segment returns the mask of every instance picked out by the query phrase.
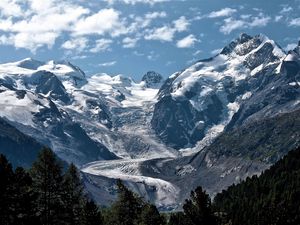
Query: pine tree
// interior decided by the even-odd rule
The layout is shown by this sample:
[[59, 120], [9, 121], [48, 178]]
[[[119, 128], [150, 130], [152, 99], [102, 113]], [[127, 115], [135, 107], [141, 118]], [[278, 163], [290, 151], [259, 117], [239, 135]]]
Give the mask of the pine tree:
[[34, 162], [30, 172], [33, 180], [33, 190], [38, 194], [36, 205], [37, 203], [38, 212], [37, 212], [40, 219], [41, 224], [46, 225], [56, 225], [63, 224], [62, 218], [63, 214], [63, 205], [61, 200], [62, 194], [62, 183], [63, 179], [62, 174], [62, 166], [58, 161], [54, 153], [49, 149], [45, 147], [40, 153], [36, 162]]
[[97, 205], [91, 200], [87, 200], [84, 205], [83, 209], [83, 213], [81, 217], [81, 225], [100, 225], [104, 224], [103, 221], [103, 219], [100, 211]]
[[132, 225], [138, 222], [138, 218], [142, 210], [143, 204], [142, 200], [139, 198], [132, 192], [119, 180], [117, 181], [118, 193], [118, 197], [117, 201], [114, 202], [111, 208], [109, 214], [111, 215], [106, 217], [106, 224], [113, 225]]
[[189, 224], [196, 225], [207, 225], [205, 224], [213, 225], [217, 223], [216, 220], [215, 216], [213, 214], [211, 206], [211, 201], [208, 194], [207, 194], [203, 191], [201, 187], [197, 187], [194, 192], [193, 190], [191, 193], [190, 199], [186, 200], [184, 205], [183, 206], [184, 213], [187, 218], [189, 222]]
[[145, 204], [142, 209], [141, 215], [139, 217], [138, 225], [162, 225], [166, 224], [166, 222], [162, 216], [160, 214], [156, 207], [157, 206], [155, 206], [151, 204]]
[[64, 217], [64, 223], [67, 225], [79, 225], [80, 223], [80, 219], [83, 212], [83, 206], [84, 202], [83, 195], [83, 187], [81, 182], [79, 173], [75, 165], [71, 164], [68, 169], [64, 175], [63, 184], [63, 195], [62, 197], [64, 209], [65, 210]]
[[36, 208], [35, 201], [37, 196], [36, 195], [32, 189], [32, 179], [29, 174], [22, 167], [18, 167], [15, 171], [14, 178], [14, 186], [12, 190], [13, 195], [13, 200], [12, 202], [14, 210], [14, 224], [23, 225], [33, 225], [38, 223], [36, 215]]
[[12, 166], [8, 161], [5, 156], [1, 154], [0, 157], [0, 224], [3, 225], [8, 225], [12, 224], [13, 220], [13, 208], [11, 203], [13, 202], [13, 196], [11, 190], [14, 186], [13, 179], [14, 176]]
[[173, 213], [170, 215], [170, 219], [169, 220], [168, 225], [188, 225], [189, 223], [188, 219], [187, 218], [183, 212], [176, 212], [178, 213]]

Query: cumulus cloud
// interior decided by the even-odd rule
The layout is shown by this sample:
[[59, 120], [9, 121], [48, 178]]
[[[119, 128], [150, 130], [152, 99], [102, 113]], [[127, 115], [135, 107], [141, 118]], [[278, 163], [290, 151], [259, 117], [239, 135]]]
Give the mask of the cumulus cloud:
[[90, 48], [90, 52], [95, 53], [106, 51], [110, 46], [113, 41], [109, 39], [107, 39], [101, 38], [103, 39], [96, 40], [96, 44], [91, 50]]
[[197, 42], [198, 41], [196, 37], [192, 34], [190, 35], [189, 35], [182, 39], [177, 42], [176, 46], [179, 48], [188, 48], [194, 46], [195, 42]]
[[286, 7], [285, 5], [279, 13], [281, 14], [284, 14], [289, 12], [293, 10], [293, 8], [289, 6], [286, 5]]
[[289, 26], [300, 26], [300, 17], [296, 18], [295, 18], [289, 21]]
[[114, 61], [110, 61], [108, 62], [100, 63], [99, 66], [102, 67], [109, 67], [113, 66], [118, 62]]
[[286, 51], [289, 51], [295, 49], [297, 46], [297, 44], [293, 43], [289, 44], [286, 44], [288, 45], [284, 47], [285, 52]]
[[122, 40], [123, 46], [125, 48], [134, 48], [136, 45], [138, 40], [140, 39], [136, 38], [133, 38], [127, 37]]
[[173, 20], [175, 30], [179, 32], [186, 31], [189, 26], [190, 26], [190, 22], [183, 16], [180, 17], [180, 18], [174, 21]]
[[252, 21], [247, 24], [251, 27], [263, 27], [265, 26], [270, 22], [271, 18], [272, 17], [266, 16], [262, 16], [258, 17], [254, 17]]
[[220, 27], [220, 31], [225, 34], [229, 34], [230, 33], [234, 30], [242, 28], [244, 28], [246, 23], [242, 20], [237, 20], [230, 17], [224, 20], [225, 24]]
[[167, 2], [171, 0], [106, 0], [106, 2], [108, 2], [110, 4], [119, 3], [117, 2], [122, 3], [134, 5], [138, 3], [141, 3], [153, 5], [157, 3]]
[[18, 5], [16, 0], [1, 0], [0, 3], [0, 12], [2, 15], [9, 16], [13, 16], [17, 17], [21, 16], [23, 12], [19, 4]]
[[224, 8], [218, 11], [213, 11], [209, 14], [208, 15], [209, 18], [213, 18], [224, 17], [229, 16], [238, 11], [236, 9], [228, 8]]
[[210, 55], [215, 55], [219, 54], [222, 50], [222, 48], [218, 49], [215, 49], [210, 52], [212, 54]]
[[162, 27], [156, 28], [150, 31], [151, 32], [147, 35], [145, 37], [146, 40], [157, 40], [169, 42], [173, 40], [174, 35], [176, 31], [175, 29], [169, 26], [164, 26]]
[[259, 13], [258, 16], [252, 16], [242, 19], [244, 18], [239, 19], [235, 19], [232, 17], [231, 17], [224, 19], [224, 23], [220, 28], [220, 32], [224, 33], [225, 34], [229, 34], [233, 31], [238, 29], [242, 29], [258, 27], [263, 27], [267, 25], [270, 22], [271, 18], [270, 16], [267, 16], [261, 13]]
[[162, 11], [161, 12], [155, 11], [157, 12], [150, 12], [146, 14], [145, 15], [144, 17], [140, 16], [133, 16], [133, 20], [127, 28], [128, 33], [134, 33], [140, 30], [141, 29], [146, 28], [150, 26], [153, 20], [160, 18], [164, 18], [167, 16], [166, 12]]
[[173, 25], [165, 25], [161, 27], [152, 29], [146, 31], [147, 34], [143, 37], [147, 40], [157, 40], [165, 42], [169, 42], [173, 41], [174, 36], [176, 32], [182, 32], [187, 30], [190, 25], [190, 22], [183, 16], [182, 16], [178, 19], [173, 21], [172, 24]]
[[79, 52], [83, 51], [86, 48], [88, 43], [88, 39], [83, 37], [79, 38], [73, 39], [67, 41], [62, 44], [62, 48], [69, 50], [75, 50]]
[[79, 20], [75, 25], [74, 30], [74, 34], [77, 35], [84, 35], [95, 34], [102, 35], [106, 33], [110, 34], [113, 36], [117, 36], [121, 34], [126, 32], [126, 28], [125, 27], [120, 19], [120, 13], [114, 9], [110, 8], [111, 9], [103, 9], [101, 10], [97, 13], [87, 17]]
[[63, 33], [61, 32], [69, 31], [73, 24], [77, 22], [79, 18], [89, 13], [89, 10], [80, 6], [71, 4], [67, 2], [59, 2], [56, 0], [26, 0], [22, 1], [16, 0], [1, 0], [0, 7], [0, 14], [1, 18], [0, 27], [0, 31], [6, 32], [7, 39], [5, 44], [13, 45], [17, 48], [25, 48], [34, 52], [39, 48], [45, 46], [52, 47], [55, 43], [56, 39]]
[[278, 22], [282, 20], [283, 16], [281, 15], [277, 15], [279, 16], [275, 16], [275, 22]]

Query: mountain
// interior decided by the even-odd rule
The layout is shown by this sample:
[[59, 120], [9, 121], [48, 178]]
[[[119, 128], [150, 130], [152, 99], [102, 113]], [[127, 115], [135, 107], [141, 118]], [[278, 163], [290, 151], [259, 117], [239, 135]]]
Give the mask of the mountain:
[[256, 224], [259, 220], [259, 224], [300, 224], [300, 214], [299, 202], [296, 200], [300, 193], [299, 175], [300, 167], [300, 149], [298, 148], [288, 153], [284, 158], [280, 160], [269, 169], [263, 172], [263, 174], [259, 177], [255, 176], [249, 178], [237, 185], [233, 185], [216, 196], [214, 200], [214, 206], [218, 212], [226, 212], [228, 222], [231, 224]]
[[300, 133], [298, 115], [300, 111], [299, 74], [300, 74], [298, 53], [299, 47], [287, 54], [273, 41], [263, 35], [259, 35], [252, 37], [246, 34], [242, 34], [239, 38], [233, 41], [217, 55], [209, 59], [199, 61], [188, 68], [173, 74], [165, 82], [159, 90], [150, 124], [157, 137], [170, 148], [176, 149], [184, 156], [175, 158], [164, 158], [114, 161], [110, 162], [95, 162], [87, 165], [83, 168], [89, 188], [94, 196], [99, 196], [99, 188], [105, 197], [113, 198], [113, 180], [118, 178], [126, 181], [127, 185], [150, 201], [154, 202], [162, 210], [167, 210], [171, 208], [180, 208], [182, 203], [190, 191], [200, 185], [212, 196], [229, 186], [255, 174], [258, 175], [300, 143]]
[[148, 88], [160, 88], [164, 81], [163, 76], [158, 73], [157, 73], [154, 71], [148, 71], [144, 76], [143, 74], [142, 81], [146, 82], [145, 83], [145, 86]]
[[5, 155], [14, 166], [18, 166], [29, 167], [36, 158], [39, 152], [43, 146], [34, 139], [22, 133], [18, 130], [12, 126], [6, 121], [0, 118], [0, 153]]
[[238, 38], [230, 43], [217, 55], [208, 59], [198, 61], [186, 69], [175, 73], [165, 80], [158, 73], [151, 71], [146, 73], [140, 82], [135, 82], [132, 78], [121, 75], [112, 76], [102, 73], [87, 76], [80, 68], [67, 61], [56, 61], [42, 62], [30, 59], [0, 65], [0, 116], [21, 132], [52, 148], [59, 157], [68, 162], [75, 162], [81, 169], [86, 189], [99, 203], [107, 205], [116, 197], [115, 180], [122, 179], [127, 186], [158, 206], [161, 210], [180, 209], [182, 201], [188, 197], [189, 191], [201, 185], [212, 197], [228, 186], [254, 174], [259, 174], [300, 143], [300, 133], [298, 116], [300, 109], [300, 45], [286, 54], [274, 41], [263, 35], [250, 36], [242, 33]]
[[[263, 107], [261, 103], [256, 100], [256, 106], [252, 106], [255, 100], [256, 92], [261, 89], [265, 90], [265, 86], [273, 82], [269, 79], [277, 79], [274, 75], [274, 71], [280, 64], [285, 55], [283, 51], [275, 42], [262, 35], [252, 37], [246, 34], [242, 34], [238, 39], [232, 42], [221, 51], [221, 53], [209, 59], [199, 61], [190, 67], [180, 72], [173, 74], [159, 91], [159, 101], [156, 103], [151, 124], [156, 133], [164, 143], [177, 149], [195, 146], [197, 142], [213, 133], [221, 133], [229, 122], [233, 126], [232, 118], [236, 112], [241, 113], [241, 109], [243, 102], [249, 102], [250, 110], [254, 110], [258, 111]], [[277, 85], [284, 81], [279, 79]], [[268, 112], [260, 111], [263, 115]], [[247, 115], [254, 112], [246, 112]], [[266, 96], [259, 96], [260, 99]], [[273, 88], [273, 93], [277, 90]], [[266, 87], [267, 90], [272, 87]], [[242, 118], [242, 122], [246, 118]]]
[[79, 165], [89, 162], [96, 159], [116, 159], [117, 157], [112, 153], [102, 144], [95, 141], [90, 138], [80, 124], [73, 120], [68, 113], [62, 106], [71, 102], [71, 97], [64, 85], [68, 84], [75, 86], [81, 85], [86, 82], [84, 74], [79, 68], [65, 62], [61, 64], [52, 61], [45, 63], [30, 59], [26, 59], [20, 62], [4, 64], [0, 65], [0, 103], [1, 107], [0, 116], [6, 118], [13, 125], [22, 132], [34, 138], [39, 142], [54, 149], [57, 155], [68, 162], [73, 162]]

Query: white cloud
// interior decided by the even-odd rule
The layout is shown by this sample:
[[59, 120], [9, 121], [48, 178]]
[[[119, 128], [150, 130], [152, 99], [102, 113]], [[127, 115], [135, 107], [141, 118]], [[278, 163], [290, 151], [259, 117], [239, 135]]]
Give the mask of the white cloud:
[[109, 4], [113, 4], [119, 2], [127, 4], [136, 5], [134, 4], [141, 3], [153, 5], [157, 3], [167, 2], [170, 0], [106, 0]]
[[204, 51], [200, 50], [198, 50], [192, 54], [194, 55], [192, 56], [196, 56], [202, 53]]
[[86, 38], [81, 37], [81, 38], [72, 39], [67, 41], [62, 44], [62, 48], [69, 50], [77, 50], [75, 51], [80, 52], [82, 51], [86, 48], [88, 43], [88, 39]]
[[233, 31], [239, 29], [244, 29], [258, 27], [263, 27], [267, 25], [270, 21], [271, 19], [272, 18], [261, 13], [259, 13], [258, 16], [252, 16], [248, 18], [242, 19], [235, 19], [231, 17], [224, 19], [224, 23], [220, 28], [220, 32], [224, 33], [225, 34], [229, 34]]
[[90, 49], [90, 52], [94, 53], [106, 51], [110, 46], [113, 41], [109, 39], [100, 39], [96, 41], [96, 44], [94, 48]]
[[215, 49], [210, 52], [212, 54], [210, 55], [215, 55], [219, 54], [222, 50], [222, 48], [218, 49]]
[[293, 10], [293, 8], [289, 6], [284, 6], [282, 10], [278, 13], [283, 14], [284, 14], [289, 12]]
[[218, 11], [212, 11], [208, 16], [209, 18], [213, 18], [222, 17], [229, 16], [238, 11], [235, 9], [229, 8], [225, 8], [223, 9], [222, 9]]
[[1, 0], [0, 3], [0, 15], [8, 16], [12, 16], [17, 17], [21, 16], [23, 12], [20, 6], [17, 2], [16, 0]]
[[167, 16], [167, 13], [164, 11], [160, 11], [162, 12], [157, 12], [147, 13], [145, 16], [146, 19], [152, 19], [150, 20], [158, 18], [163, 18]]
[[176, 31], [174, 28], [167, 26], [162, 26], [164, 27], [156, 28], [155, 29], [150, 31], [150, 34], [146, 35], [145, 38], [147, 40], [157, 40], [169, 42], [173, 40], [174, 35]]
[[34, 33], [29, 33], [23, 32], [25, 33], [19, 33], [15, 35], [10, 37], [11, 40], [16, 48], [24, 48], [29, 49], [33, 52], [34, 52], [39, 48], [43, 46], [47, 46], [50, 49], [54, 44], [58, 36], [58, 34], [54, 32], [50, 32]]
[[128, 33], [134, 33], [142, 29], [150, 26], [153, 20], [160, 18], [164, 18], [167, 16], [166, 12], [162, 11], [160, 12], [156, 11], [158, 12], [153, 12], [145, 14], [145, 16], [144, 17], [138, 16], [131, 15], [133, 16], [131, 17], [135, 19], [134, 20], [127, 28]]
[[297, 46], [298, 45], [294, 43], [290, 43], [292, 44], [289, 44], [286, 46], [284, 48], [285, 51], [289, 51], [295, 49]]
[[123, 46], [125, 48], [134, 48], [136, 45], [138, 40], [140, 39], [136, 38], [133, 38], [127, 37], [122, 40]]
[[245, 26], [245, 22], [241, 20], [236, 20], [232, 18], [228, 18], [224, 20], [225, 24], [220, 27], [220, 31], [225, 34], [229, 34], [230, 33], [234, 30], [242, 28]]
[[158, 59], [159, 58], [159, 54], [158, 54], [153, 51], [152, 50], [148, 56], [147, 55], [148, 60], [154, 61]]
[[114, 61], [108, 61], [110, 62], [105, 62], [98, 65], [101, 67], [109, 67], [113, 66], [118, 62]]
[[254, 17], [252, 21], [249, 24], [250, 27], [263, 27], [267, 25], [271, 19], [271, 17], [267, 16], [263, 16], [259, 17]]
[[179, 48], [187, 48], [192, 47], [195, 43], [196, 42], [198, 41], [196, 37], [192, 34], [190, 35], [189, 35], [182, 39], [177, 42], [176, 46]]
[[190, 25], [190, 22], [183, 16], [182, 15], [179, 19], [175, 20], [172, 22], [172, 26], [170, 25], [165, 25], [161, 27], [152, 29], [146, 30], [146, 35], [143, 37], [147, 40], [157, 40], [165, 42], [169, 42], [173, 41], [174, 36], [176, 32], [182, 32], [187, 30]]
[[[7, 44], [12, 45], [17, 48], [24, 48], [34, 52], [39, 48], [46, 46], [50, 48], [54, 45], [57, 38], [64, 32], [69, 32], [73, 25], [83, 16], [90, 12], [89, 10], [80, 6], [66, 2], [59, 2], [56, 0], [23, 0], [25, 1], [17, 0], [11, 0], [7, 7], [12, 6], [11, 10], [16, 14], [10, 15], [7, 11], [3, 11], [1, 7], [4, 3], [6, 4], [6, 0], [1, 0], [0, 7], [2, 17], [0, 20], [0, 30], [6, 32], [7, 40]], [[18, 6], [21, 10], [16, 10]], [[24, 8], [27, 3], [27, 9]], [[22, 11], [21, 15], [17, 14]], [[17, 4], [17, 7], [12, 7]]]
[[126, 30], [121, 20], [120, 19], [120, 13], [114, 9], [110, 8], [111, 9], [103, 9], [101, 10], [97, 13], [87, 17], [79, 20], [75, 25], [74, 30], [74, 34], [77, 35], [85, 35], [96, 34], [100, 35], [109, 34], [113, 36], [118, 36], [123, 33], [126, 33]]
[[277, 15], [279, 16], [275, 16], [275, 22], [280, 22], [278, 21], [282, 20], [283, 16], [281, 15]]
[[176, 30], [176, 31], [180, 32], [185, 31], [187, 30], [190, 24], [190, 22], [183, 16], [180, 17], [180, 18], [174, 21], [173, 20], [174, 26], [174, 27]]
[[292, 19], [289, 23], [289, 26], [300, 26], [300, 17]]

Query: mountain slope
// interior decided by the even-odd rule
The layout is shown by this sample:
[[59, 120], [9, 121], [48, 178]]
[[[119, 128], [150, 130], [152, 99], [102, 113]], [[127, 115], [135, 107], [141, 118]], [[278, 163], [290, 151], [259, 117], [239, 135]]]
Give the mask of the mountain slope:
[[14, 166], [18, 166], [29, 167], [36, 158], [39, 152], [43, 146], [32, 138], [22, 133], [4, 120], [0, 117], [0, 153], [6, 155], [9, 160]]
[[273, 75], [273, 72], [285, 56], [285, 54], [275, 42], [262, 35], [252, 37], [243, 33], [238, 39], [232, 42], [221, 51], [221, 53], [214, 57], [206, 60], [202, 60], [181, 72], [173, 74], [166, 82], [160, 90], [158, 103], [156, 103], [154, 113], [151, 124], [156, 133], [164, 143], [177, 149], [195, 146], [196, 143], [211, 133], [211, 129], [217, 133], [222, 132], [225, 126], [230, 122], [232, 117], [239, 109], [241, 103], [252, 96], [254, 92], [261, 88], [264, 80]]
[[228, 219], [231, 224], [300, 224], [300, 211], [298, 198], [300, 194], [300, 185], [299, 181], [300, 167], [300, 150], [299, 148], [288, 153], [284, 158], [279, 161], [268, 170], [264, 172], [260, 177], [255, 176], [246, 180], [239, 184], [231, 186], [226, 190], [216, 196], [214, 200], [214, 205], [219, 212], [226, 212]]
[[31, 59], [0, 65], [0, 117], [4, 117], [15, 127], [53, 149], [63, 159], [81, 166], [86, 187], [100, 203], [109, 204], [110, 200], [115, 198], [114, 180], [121, 179], [133, 190], [139, 193], [162, 209], [181, 208], [180, 204], [191, 190], [202, 185], [212, 197], [221, 190], [254, 174], [259, 174], [299, 143], [299, 121], [297, 115], [300, 109], [299, 74], [299, 46], [294, 50], [286, 54], [275, 42], [262, 35], [252, 36], [242, 34], [239, 38], [233, 41], [214, 57], [199, 61], [188, 68], [172, 75], [164, 82], [159, 74], [149, 71], [140, 83], [122, 75], [110, 76], [106, 74], [96, 74], [88, 77], [77, 67], [66, 61], [39, 62]]
[[[99, 179], [113, 189], [112, 179], [122, 178], [133, 189], [158, 205], [161, 209], [180, 208], [183, 201], [191, 190], [201, 185], [209, 194], [213, 196], [233, 183], [237, 183], [255, 174], [259, 174], [300, 143], [300, 133], [298, 115], [300, 110], [299, 99], [299, 74], [297, 48], [292, 52], [285, 54], [275, 42], [261, 35], [253, 37], [243, 34], [239, 38], [231, 43], [222, 50], [220, 54], [210, 59], [200, 61], [188, 68], [169, 77], [158, 92], [158, 100], [155, 104], [151, 125], [157, 136], [168, 146], [179, 150], [186, 157], [170, 158], [144, 159], [137, 162], [130, 160], [125, 161], [95, 162], [84, 167], [83, 171], [88, 178], [86, 182], [95, 195], [99, 196], [98, 188], [109, 195], [102, 183], [93, 181]], [[158, 199], [162, 192], [161, 183], [151, 184], [150, 179], [162, 180], [172, 184], [176, 194], [167, 196], [164, 201]], [[120, 171], [117, 173], [108, 173], [112, 170]]]

